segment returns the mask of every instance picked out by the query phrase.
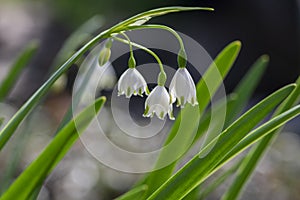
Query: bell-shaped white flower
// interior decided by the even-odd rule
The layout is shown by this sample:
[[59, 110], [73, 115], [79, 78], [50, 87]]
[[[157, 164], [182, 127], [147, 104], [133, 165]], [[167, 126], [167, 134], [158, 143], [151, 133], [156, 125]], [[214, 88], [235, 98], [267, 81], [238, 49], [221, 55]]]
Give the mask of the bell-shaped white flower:
[[170, 84], [170, 89], [169, 87], [171, 98], [173, 103], [177, 100], [177, 106], [179, 106], [184, 107], [184, 106], [187, 102], [193, 105], [193, 106], [198, 104], [196, 94], [196, 90], [195, 85], [192, 78], [190, 74], [187, 70], [186, 68], [179, 68], [176, 72]]
[[173, 120], [175, 119], [173, 115], [173, 112], [172, 103], [170, 100], [170, 96], [165, 87], [164, 86], [160, 86], [158, 85], [153, 89], [147, 98], [145, 102], [145, 111], [143, 115], [145, 117], [153, 117], [155, 113], [158, 118], [163, 120], [165, 118], [166, 114], [168, 114], [170, 119]]
[[128, 68], [121, 76], [118, 82], [118, 94], [119, 96], [125, 94], [126, 97], [129, 98], [133, 95], [138, 95], [142, 96], [143, 93], [148, 91], [146, 82], [142, 75], [134, 68]]

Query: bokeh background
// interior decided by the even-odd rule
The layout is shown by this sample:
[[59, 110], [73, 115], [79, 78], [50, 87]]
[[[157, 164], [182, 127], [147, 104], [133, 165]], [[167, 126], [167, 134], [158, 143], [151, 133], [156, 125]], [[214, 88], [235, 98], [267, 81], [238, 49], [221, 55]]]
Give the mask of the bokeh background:
[[[163, 6], [179, 5], [186, 6], [202, 6], [215, 8], [215, 12], [188, 12], [167, 15], [151, 20], [156, 23], [161, 22], [197, 40], [207, 51], [214, 58], [220, 50], [233, 40], [241, 40], [243, 46], [239, 57], [225, 82], [226, 91], [230, 92], [242, 77], [254, 61], [262, 54], [268, 54], [270, 58], [270, 63], [262, 80], [255, 93], [252, 103], [284, 85], [293, 82], [300, 73], [300, 1], [268, 0], [263, 1], [255, 0], [240, 1], [236, 0], [220, 1], [194, 1], [190, 0], [144, 1], [133, 0], [129, 2], [118, 0], [104, 1], [98, 0], [74, 1], [62, 0], [19, 1], [0, 0], [0, 82], [22, 48], [30, 41], [34, 39], [39, 40], [40, 46], [36, 55], [24, 72], [10, 95], [1, 107], [1, 112], [10, 117], [47, 78], [53, 67], [54, 58], [68, 37], [84, 23], [92, 18], [99, 29], [93, 31], [93, 35], [132, 15], [146, 10]], [[79, 141], [46, 182], [38, 199], [111, 199], [126, 191], [141, 176], [118, 172], [102, 165], [91, 157]], [[44, 101], [19, 129], [18, 133], [0, 155], [0, 179], [12, 181], [24, 168], [43, 148], [51, 139], [56, 128], [71, 100], [72, 85], [78, 69], [75, 64], [60, 83]], [[247, 187], [242, 199], [300, 199], [300, 138], [300, 121], [299, 117], [290, 123], [275, 142], [257, 170]], [[217, 200], [230, 182], [229, 181], [208, 198]], [[110, 88], [102, 88], [101, 94], [110, 96]], [[116, 70], [117, 77], [123, 72]], [[2, 191], [8, 185], [1, 185]]]

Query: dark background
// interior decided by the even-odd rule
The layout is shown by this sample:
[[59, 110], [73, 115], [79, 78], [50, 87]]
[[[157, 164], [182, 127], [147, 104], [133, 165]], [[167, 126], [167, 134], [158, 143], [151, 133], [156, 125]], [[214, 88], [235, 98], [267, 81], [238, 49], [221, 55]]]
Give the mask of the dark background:
[[[41, 47], [38, 54], [32, 64], [32, 68], [29, 79], [24, 84], [29, 87], [16, 94], [20, 94], [16, 101], [20, 104], [30, 96], [42, 83], [46, 78], [52, 60], [63, 43], [66, 38], [77, 28], [88, 19], [97, 14], [102, 16], [104, 20], [104, 26], [99, 31], [103, 30], [122, 20], [135, 14], [146, 10], [163, 6], [179, 5], [186, 6], [193, 6], [212, 7], [216, 10], [214, 12], [202, 11], [187, 12], [171, 14], [153, 19], [152, 22], [161, 22], [197, 40], [208, 52], [213, 58], [229, 43], [234, 40], [240, 40], [242, 43], [242, 49], [236, 63], [225, 81], [226, 91], [231, 91], [245, 73], [248, 68], [254, 63], [257, 58], [263, 54], [268, 54], [270, 57], [270, 64], [262, 80], [257, 89], [256, 94], [265, 95], [286, 84], [293, 82], [299, 74], [300, 67], [299, 54], [300, 19], [299, 10], [299, 1], [293, 0], [288, 1], [280, 0], [273, 1], [269, 0], [262, 1], [256, 0], [240, 1], [236, 0], [222, 1], [182, 1], [178, 0], [170, 1], [145, 1], [142, 3], [137, 0], [129, 1], [131, 2], [117, 0], [107, 1], [90, 0], [82, 1], [76, 0], [74, 1], [62, 0], [49, 1], [45, 0], [38, 3], [42, 4], [43, 12], [47, 13], [47, 20], [40, 32]], [[1, 33], [0, 35], [0, 50], [5, 48], [4, 44], [1, 47]], [[35, 4], [35, 1], [28, 1], [28, 4]]]
[[247, 1], [239, 1], [235, 0], [223, 1], [155, 1], [148, 2], [131, 1], [131, 3], [115, 0], [103, 3], [95, 0], [88, 0], [83, 4], [79, 1], [75, 1], [71, 4], [67, 1], [53, 1], [49, 2], [57, 16], [56, 21], [65, 25], [64, 22], [70, 23], [65, 31], [67, 34], [75, 27], [86, 20], [94, 14], [104, 14], [106, 22], [105, 26], [110, 26], [132, 15], [145, 10], [162, 6], [174, 5], [211, 7], [216, 8], [214, 12], [201, 11], [178, 13], [172, 14], [154, 19], [153, 21], [162, 22], [172, 27], [177, 30], [190, 36], [196, 40], [210, 53], [214, 58], [220, 50], [230, 42], [234, 40], [241, 40], [243, 47], [240, 55], [232, 71], [225, 82], [226, 88], [230, 91], [238, 82], [245, 72], [258, 57], [263, 54], [268, 54], [270, 57], [270, 64], [261, 83], [258, 88], [257, 92], [266, 94], [271, 92], [280, 87], [295, 80], [299, 74], [300, 67], [299, 58], [299, 45], [300, 27], [299, 3], [295, 0], [287, 1], [281, 0], [273, 1], [269, 0], [261, 1], [257, 0]]

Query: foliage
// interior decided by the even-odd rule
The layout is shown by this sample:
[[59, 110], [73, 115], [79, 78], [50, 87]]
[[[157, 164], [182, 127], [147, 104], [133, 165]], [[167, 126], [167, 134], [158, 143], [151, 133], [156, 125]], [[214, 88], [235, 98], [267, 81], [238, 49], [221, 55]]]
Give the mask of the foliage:
[[[195, 107], [188, 105], [181, 111], [173, 125], [164, 145], [168, 145], [175, 137], [181, 138], [176, 143], [175, 147], [162, 151], [157, 159], [156, 170], [149, 173], [127, 193], [118, 198], [123, 200], [128, 199], [191, 199], [204, 198], [238, 169], [238, 176], [222, 199], [236, 199], [242, 188], [249, 178], [255, 167], [273, 138], [278, 132], [280, 127], [300, 113], [298, 102], [300, 91], [300, 79], [294, 84], [288, 85], [274, 92], [248, 110], [243, 115], [239, 116], [259, 82], [268, 62], [268, 57], [264, 55], [259, 58], [234, 91], [225, 99], [219, 100], [217, 112], [226, 105], [227, 113], [223, 130], [212, 129], [205, 144], [198, 153], [176, 172], [174, 168], [192, 146], [205, 135], [209, 123], [221, 123], [220, 118], [212, 122], [209, 106], [211, 98], [215, 94], [233, 65], [238, 55], [241, 45], [240, 41], [234, 41], [220, 52], [196, 86], [198, 100], [199, 104], [196, 110], [198, 114], [195, 114]], [[1, 196], [0, 200], [13, 199], [24, 199], [35, 198], [43, 182], [71, 147], [88, 125], [95, 117], [105, 102], [105, 98], [101, 97], [74, 118], [70, 109], [56, 135], [50, 143], [44, 150], [19, 176]], [[177, 35], [165, 26], [149, 25], [142, 26], [152, 18], [174, 12], [198, 10], [214, 10], [209, 8], [167, 7], [152, 10], [136, 15], [102, 32], [88, 42], [79, 50], [71, 55], [68, 60], [55, 70], [53, 74], [28, 100], [7, 123], [1, 126], [3, 119], [0, 117], [0, 150], [4, 147], [19, 126], [30, 112], [40, 103], [56, 80], [66, 72], [70, 66], [78, 60], [90, 49], [100, 41], [128, 31], [144, 28], [156, 28], [167, 29]], [[0, 87], [0, 99], [4, 99], [8, 94], [19, 74], [34, 54], [37, 48], [36, 44], [30, 44], [15, 63], [7, 77]], [[247, 148], [257, 142], [257, 143], [246, 156], [218, 178], [214, 183], [206, 188], [202, 188], [202, 183], [219, 169]], [[60, 63], [77, 44], [76, 34], [63, 49], [55, 60], [55, 64]], [[176, 157], [175, 161], [169, 165], [161, 168], [161, 163], [168, 159]], [[152, 51], [137, 44], [126, 41], [131, 45], [139, 47], [155, 56]], [[265, 120], [276, 107], [278, 107], [272, 118]], [[184, 50], [181, 45], [180, 51], [184, 56]], [[93, 23], [90, 31], [96, 30]], [[216, 71], [221, 76], [215, 77]], [[160, 64], [160, 59], [156, 58]]]

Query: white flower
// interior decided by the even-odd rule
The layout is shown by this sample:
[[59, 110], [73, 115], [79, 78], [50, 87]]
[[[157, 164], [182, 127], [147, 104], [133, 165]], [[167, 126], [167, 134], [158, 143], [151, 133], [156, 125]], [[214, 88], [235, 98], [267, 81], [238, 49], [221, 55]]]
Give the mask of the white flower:
[[148, 91], [146, 82], [142, 75], [134, 68], [128, 68], [121, 76], [118, 82], [118, 95], [123, 95], [124, 93], [126, 97], [129, 98], [133, 95], [138, 95], [142, 96], [143, 93]]
[[173, 103], [177, 100], [177, 106], [179, 106], [184, 107], [185, 103], [187, 102], [193, 105], [193, 106], [198, 104], [196, 94], [196, 90], [195, 85], [191, 76], [187, 70], [186, 68], [179, 68], [176, 72], [170, 84], [170, 89], [169, 87], [171, 97], [172, 99], [172, 103]]
[[169, 94], [164, 86], [156, 86], [151, 92], [147, 98], [145, 104], [145, 112], [143, 116], [146, 117], [153, 117], [154, 113], [155, 113], [158, 118], [163, 120], [165, 117], [168, 112], [168, 114], [170, 119], [173, 120], [175, 119], [173, 115], [172, 101], [171, 103]]

